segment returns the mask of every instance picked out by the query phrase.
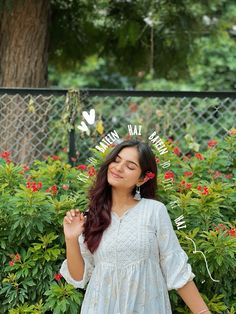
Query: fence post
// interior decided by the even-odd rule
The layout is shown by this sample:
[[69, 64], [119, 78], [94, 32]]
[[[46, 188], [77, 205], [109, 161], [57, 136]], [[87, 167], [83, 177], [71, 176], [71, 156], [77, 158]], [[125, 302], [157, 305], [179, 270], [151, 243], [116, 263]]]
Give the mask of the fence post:
[[68, 132], [69, 134], [69, 145], [68, 158], [68, 162], [73, 166], [75, 165], [76, 157], [76, 152], [75, 135], [75, 130], [74, 128], [72, 129]]
[[78, 90], [72, 89], [73, 90], [68, 90], [66, 97], [65, 105], [65, 109], [63, 115], [63, 120], [65, 124], [68, 131], [69, 150], [68, 151], [68, 162], [73, 166], [75, 166], [77, 157], [76, 154], [76, 142], [75, 123], [76, 119], [78, 116], [78, 112], [80, 108], [80, 94]]

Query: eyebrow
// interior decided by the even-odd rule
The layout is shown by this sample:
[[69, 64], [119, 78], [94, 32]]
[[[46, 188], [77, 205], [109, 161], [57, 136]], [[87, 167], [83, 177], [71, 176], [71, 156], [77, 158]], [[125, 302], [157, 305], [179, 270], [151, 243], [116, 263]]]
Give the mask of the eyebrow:
[[[133, 161], [129, 160], [126, 160], [126, 161], [131, 163], [137, 166], [138, 168], [139, 166], [139, 165]], [[122, 158], [118, 153], [117, 157], [121, 158], [122, 160]]]

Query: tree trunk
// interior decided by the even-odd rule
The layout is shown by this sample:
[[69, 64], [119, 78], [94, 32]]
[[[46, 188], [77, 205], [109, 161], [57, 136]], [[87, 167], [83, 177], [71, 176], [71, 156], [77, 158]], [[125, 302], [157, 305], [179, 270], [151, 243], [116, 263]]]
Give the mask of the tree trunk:
[[8, 8], [5, 1], [1, 14], [0, 29], [0, 86], [9, 87], [42, 87], [46, 86], [47, 82], [48, 45], [49, 4], [51, 2], [47, 0], [14, 0], [12, 8]]
[[[46, 0], [14, 0], [11, 8], [6, 5], [8, 0], [4, 0], [2, 7], [0, 25], [0, 86], [5, 87], [45, 87], [47, 83], [48, 49], [48, 42], [50, 1]], [[0, 140], [0, 152], [3, 150], [9, 150], [12, 154], [13, 160], [22, 163], [29, 163], [35, 158], [40, 158], [43, 146], [42, 135], [47, 127], [48, 113], [44, 106], [45, 100], [43, 96], [36, 98], [37, 102], [34, 103], [34, 110], [32, 111], [31, 97], [26, 95], [15, 95], [13, 96], [7, 95], [0, 98], [0, 123], [1, 127]]]

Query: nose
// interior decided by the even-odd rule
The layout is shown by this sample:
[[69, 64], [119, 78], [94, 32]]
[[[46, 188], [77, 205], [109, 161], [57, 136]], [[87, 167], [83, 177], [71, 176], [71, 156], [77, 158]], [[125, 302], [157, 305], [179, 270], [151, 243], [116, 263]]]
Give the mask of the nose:
[[120, 172], [121, 171], [123, 170], [123, 164], [121, 163], [119, 163], [115, 165], [115, 169]]

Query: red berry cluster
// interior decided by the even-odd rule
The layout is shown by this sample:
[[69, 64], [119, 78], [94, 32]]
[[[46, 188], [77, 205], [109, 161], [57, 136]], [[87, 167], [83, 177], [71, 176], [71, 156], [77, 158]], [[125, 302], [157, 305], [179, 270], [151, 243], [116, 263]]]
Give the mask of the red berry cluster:
[[29, 180], [26, 184], [26, 187], [32, 191], [32, 192], [36, 192], [40, 189], [42, 188], [42, 182], [37, 182], [39, 183], [35, 182], [31, 182]]
[[223, 224], [222, 223], [217, 225], [213, 224], [213, 225], [215, 229], [215, 231], [219, 232], [223, 231], [222, 232], [226, 231], [226, 236], [236, 237], [236, 229], [234, 228], [227, 229], [227, 227]]
[[81, 164], [75, 167], [75, 168], [79, 170], [86, 171], [87, 171], [87, 174], [91, 177], [96, 175], [96, 171], [94, 167], [85, 165], [83, 164]]
[[208, 195], [209, 193], [209, 191], [207, 187], [205, 186], [203, 186], [203, 187], [199, 185], [197, 188], [197, 189], [203, 193], [200, 194], [204, 195]]
[[6, 163], [10, 163], [11, 162], [10, 157], [10, 152], [6, 151], [3, 151], [0, 155], [0, 157], [4, 159], [6, 162]]
[[52, 195], [56, 195], [58, 192], [58, 187], [55, 185], [54, 185], [50, 187], [46, 190], [47, 193], [51, 193]]
[[54, 279], [58, 281], [63, 277], [60, 273], [56, 273], [55, 275], [54, 273]]
[[12, 255], [11, 256], [12, 260], [10, 262], [9, 260], [9, 265], [12, 266], [14, 266], [15, 263], [21, 261], [21, 257], [20, 254], [16, 253], [18, 254]]

